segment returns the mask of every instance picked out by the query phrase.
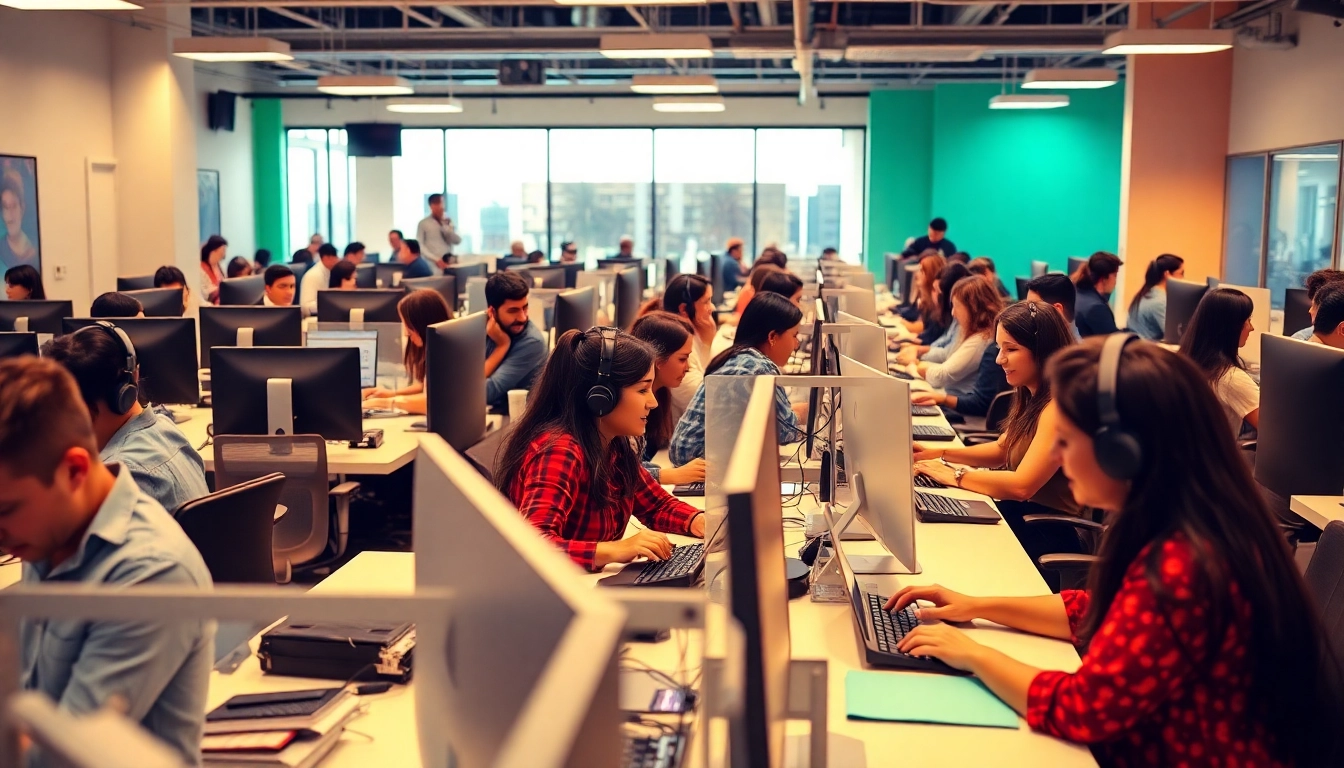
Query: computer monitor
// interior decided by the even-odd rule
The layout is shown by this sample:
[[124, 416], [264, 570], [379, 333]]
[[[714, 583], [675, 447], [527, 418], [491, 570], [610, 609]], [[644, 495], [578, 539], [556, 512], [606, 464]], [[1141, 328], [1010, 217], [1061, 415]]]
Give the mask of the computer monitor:
[[784, 764], [785, 730], [788, 710], [791, 649], [787, 577], [786, 572], [773, 378], [757, 377], [722, 485], [727, 497], [729, 599], [732, 615], [740, 624], [744, 637], [745, 684], [740, 714], [729, 721], [730, 763], [735, 768], [781, 768]]
[[182, 317], [184, 310], [183, 288], [149, 288], [145, 289], [121, 291], [124, 294], [135, 298], [141, 303], [145, 317]]
[[711, 283], [712, 291], [712, 302], [716, 307], [724, 302], [724, 295], [727, 289], [723, 282], [722, 260], [726, 257], [715, 254], [710, 254], [708, 258], [708, 264], [710, 271], [708, 277]]
[[[309, 262], [292, 262], [285, 265], [292, 271], [296, 281], [296, 286], [301, 284], [303, 276], [312, 264]], [[264, 270], [263, 277], [264, 279]]]
[[1258, 437], [1254, 473], [1256, 481], [1286, 501], [1293, 495], [1337, 496], [1344, 492], [1344, 443], [1337, 426], [1344, 423], [1344, 351], [1322, 345], [1266, 334], [1261, 337], [1262, 348]]
[[378, 335], [377, 330], [312, 330], [307, 333], [304, 345], [309, 348], [355, 348], [360, 352], [360, 388], [377, 387]]
[[399, 287], [392, 288], [351, 291], [329, 290], [319, 290], [317, 294], [317, 316], [319, 322], [400, 322], [400, 316], [396, 306], [405, 295], [405, 291]]
[[483, 365], [486, 356], [487, 316], [486, 312], [477, 312], [469, 315], [429, 326], [426, 342], [426, 376], [425, 387], [428, 429], [442, 437], [458, 451], [465, 451], [481, 439], [486, 427], [486, 389]]
[[900, 299], [903, 295], [903, 291], [897, 286], [900, 279], [901, 265], [901, 256], [897, 254], [888, 253], [884, 255], [885, 269], [884, 277], [887, 288]]
[[150, 289], [155, 287], [155, 277], [152, 273], [148, 275], [116, 277], [117, 292], [126, 292], [136, 290]]
[[299, 306], [279, 307], [223, 307], [201, 306], [200, 313], [201, 368], [211, 368], [210, 354], [212, 349], [219, 347], [296, 347], [302, 345], [302, 312]]
[[875, 276], [869, 272], [863, 271], [851, 271], [844, 273], [843, 278], [845, 286], [862, 289], [870, 291], [875, 291]]
[[408, 292], [416, 290], [431, 290], [440, 294], [453, 312], [458, 312], [460, 305], [456, 278], [451, 275], [441, 275], [421, 278], [406, 278], [401, 281], [401, 287]]
[[219, 305], [224, 306], [244, 306], [259, 305], [263, 303], [265, 285], [264, 274], [233, 278], [222, 280], [219, 287]]
[[20, 301], [0, 301], [0, 331], [11, 331], [58, 335], [62, 334], [63, 320], [73, 315], [72, 302], [68, 300], [24, 300]]
[[609, 270], [583, 271], [576, 276], [577, 290], [592, 287], [595, 291], [595, 307], [605, 312], [614, 301], [616, 286], [616, 272]]
[[1016, 287], [1017, 301], [1026, 301], [1029, 290], [1028, 285], [1031, 279], [1019, 276], [1015, 277]]
[[396, 261], [389, 263], [374, 264], [375, 276], [375, 287], [382, 288], [399, 288], [406, 265]]
[[1164, 342], [1168, 344], [1180, 344], [1184, 333], [1208, 288], [1206, 284], [1170, 279], [1167, 282], [1167, 308], [1165, 322]]
[[355, 440], [362, 436], [362, 403], [360, 381], [360, 352], [353, 348], [252, 347], [218, 347], [211, 352], [214, 434], [264, 435], [269, 434], [318, 434], [329, 440]]
[[918, 272], [920, 268], [917, 261], [905, 265], [900, 272], [900, 296], [902, 305], [909, 305], [915, 303], [916, 293], [916, 280], [915, 276]]
[[1306, 289], [1287, 288], [1285, 294], [1283, 329], [1283, 335], [1291, 335], [1313, 324], [1309, 312], [1310, 303]]
[[1067, 274], [1072, 275], [1078, 271], [1081, 267], [1088, 262], [1088, 258], [1076, 257], [1068, 257], [1067, 262]]
[[[167, 405], [176, 404], [196, 405], [200, 400], [197, 364], [197, 327], [195, 318], [118, 318], [111, 322], [126, 333], [134, 347], [140, 371], [141, 401]], [[69, 318], [64, 321], [64, 333], [73, 333], [97, 321], [91, 318]]]
[[564, 265], [558, 264], [554, 265], [531, 265], [527, 269], [532, 281], [529, 287], [560, 290], [566, 288], [566, 275], [567, 271]]
[[485, 311], [488, 305], [486, 297], [486, 286], [488, 282], [488, 278], [472, 276], [466, 279], [466, 291], [467, 305], [465, 309], [471, 312]]
[[835, 299], [834, 305], [837, 310], [844, 311], [865, 321], [872, 323], [877, 323], [876, 299], [874, 290], [854, 287], [834, 288], [827, 287], [824, 292], [826, 297]]
[[457, 280], [459, 286], [464, 284], [467, 279], [472, 277], [487, 278], [488, 274], [487, 264], [484, 261], [470, 264], [454, 264], [443, 268], [443, 274], [454, 276]]
[[1048, 262], [1034, 260], [1030, 262], [1030, 273], [1032, 278], [1043, 276], [1047, 274], [1049, 270], [1049, 266]]
[[577, 278], [578, 274], [585, 271], [585, 265], [581, 262], [560, 264], [564, 268], [565, 277], [564, 288], [573, 289], [577, 287]]
[[615, 306], [615, 325], [619, 328], [627, 330], [631, 327], [637, 317], [642, 301], [641, 270], [630, 268], [617, 272], [616, 287], [614, 300]]
[[377, 279], [377, 264], [372, 262], [365, 262], [356, 265], [355, 277], [357, 289], [371, 289], [378, 288]]
[[665, 262], [663, 287], [668, 282], [681, 273], [680, 268], [680, 258], [674, 257], [668, 257], [664, 259]]
[[0, 332], [0, 359], [30, 355], [37, 356], [40, 352], [36, 333]]
[[837, 334], [839, 349], [844, 356], [854, 359], [875, 370], [883, 372], [887, 371], [887, 351], [885, 330], [878, 324], [866, 321], [844, 311], [837, 313], [837, 323], [848, 327], [847, 331]]
[[[445, 633], [446, 652], [416, 652], [416, 712], [437, 709], [449, 715], [442, 722], [419, 722], [421, 761], [426, 768], [543, 764], [524, 751], [530, 742], [516, 742], [512, 724], [526, 712], [543, 712], [542, 730], [577, 729], [568, 758], [544, 764], [614, 768], [619, 755], [619, 714], [616, 692], [624, 613], [585, 580], [581, 571], [555, 546], [541, 537], [519, 511], [438, 435], [424, 435], [421, 440], [414, 471], [413, 522], [418, 551], [435, 553], [433, 557], [416, 557], [416, 588], [449, 588], [464, 594], [455, 605], [451, 633], [444, 627], [431, 627], [432, 633]], [[565, 662], [586, 655], [589, 662], [570, 665]], [[526, 631], [519, 631], [519, 616], [526, 616]], [[506, 750], [520, 758], [514, 761], [502, 759]], [[425, 679], [446, 681], [442, 684], [424, 684]]]
[[593, 287], [562, 292], [556, 296], [555, 313], [554, 338], [558, 340], [564, 333], [570, 330], [586, 331], [595, 324], [595, 305], [596, 293]]
[[598, 269], [605, 269], [618, 270], [630, 266], [635, 266], [642, 267], [644, 264], [644, 259], [635, 257], [609, 257], [597, 259], [596, 264]]

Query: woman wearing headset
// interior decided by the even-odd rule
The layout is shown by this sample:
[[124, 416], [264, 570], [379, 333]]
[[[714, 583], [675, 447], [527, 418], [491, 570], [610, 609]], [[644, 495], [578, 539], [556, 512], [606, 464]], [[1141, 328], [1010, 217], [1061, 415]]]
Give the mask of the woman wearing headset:
[[1312, 600], [1228, 430], [1221, 427], [1223, 412], [1203, 376], [1189, 361], [1126, 333], [1062, 351], [1047, 367], [1059, 412], [1056, 453], [1080, 503], [1108, 511], [1108, 523], [1087, 590], [1033, 598], [971, 598], [937, 586], [903, 588], [888, 603], [897, 610], [920, 598], [935, 603], [919, 617], [961, 622], [980, 617], [1012, 628], [1075, 642], [1084, 656], [1075, 673], [1039, 670], [979, 644], [954, 627], [935, 623], [914, 628], [898, 645], [903, 652], [935, 658], [974, 674], [1040, 732], [1090, 746], [1103, 765], [1223, 765], [1316, 766], [1337, 764], [1344, 747], [1344, 682]]
[[[609, 563], [627, 563], [641, 556], [657, 561], [670, 557], [673, 549], [664, 532], [704, 537], [704, 518], [700, 511], [670, 495], [642, 468], [631, 438], [643, 437], [649, 412], [658, 405], [653, 391], [655, 354], [647, 344], [617, 329], [594, 328], [584, 332], [571, 330], [560, 337], [533, 389], [529, 405], [502, 446], [494, 472], [497, 486], [542, 535], [564, 548], [573, 561], [589, 570], [600, 570]], [[632, 514], [648, 528], [622, 540]]]

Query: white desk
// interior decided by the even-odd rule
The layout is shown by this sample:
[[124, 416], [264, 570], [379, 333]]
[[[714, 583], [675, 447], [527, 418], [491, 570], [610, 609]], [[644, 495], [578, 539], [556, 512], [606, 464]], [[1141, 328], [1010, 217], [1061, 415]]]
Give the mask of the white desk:
[[1290, 500], [1290, 509], [1318, 528], [1323, 529], [1329, 522], [1344, 520], [1344, 496], [1293, 496]]

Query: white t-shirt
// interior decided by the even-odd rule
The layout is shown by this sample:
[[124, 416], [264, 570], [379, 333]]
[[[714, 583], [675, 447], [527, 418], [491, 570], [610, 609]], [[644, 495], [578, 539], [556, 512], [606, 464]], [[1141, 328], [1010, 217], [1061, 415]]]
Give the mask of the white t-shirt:
[[1240, 434], [1243, 422], [1246, 416], [1259, 408], [1259, 387], [1246, 371], [1234, 366], [1228, 369], [1213, 386], [1214, 392], [1223, 406], [1235, 434]]

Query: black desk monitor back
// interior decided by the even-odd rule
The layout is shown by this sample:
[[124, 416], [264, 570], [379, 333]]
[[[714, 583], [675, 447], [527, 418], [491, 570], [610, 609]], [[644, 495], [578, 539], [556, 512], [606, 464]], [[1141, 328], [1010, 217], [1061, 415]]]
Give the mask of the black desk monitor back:
[[318, 434], [328, 440], [355, 440], [362, 436], [362, 414], [360, 352], [354, 347], [311, 348], [301, 347], [218, 347], [212, 352], [213, 434], [274, 435], [277, 429], [286, 434]]
[[1208, 285], [1172, 279], [1167, 280], [1167, 308], [1163, 342], [1170, 344], [1179, 344], [1200, 302], [1208, 290]]
[[496, 271], [505, 271], [514, 268], [527, 266], [529, 263], [529, 258], [525, 256], [521, 257], [509, 256], [504, 257], [500, 257], [496, 259]]
[[1074, 257], [1069, 257], [1067, 261], [1067, 274], [1071, 276], [1083, 265], [1088, 262], [1088, 258]]
[[27, 327], [21, 330], [27, 332], [60, 335], [65, 332], [63, 328], [63, 320], [73, 315], [72, 302], [68, 300], [26, 300], [22, 301], [0, 301], [0, 331], [13, 331], [20, 330], [17, 325], [21, 319], [26, 318]]
[[567, 289], [575, 289], [577, 282], [577, 276], [579, 272], [585, 271], [585, 265], [579, 262], [561, 264], [564, 270], [565, 277], [563, 287]]
[[152, 274], [148, 275], [118, 277], [116, 281], [118, 292], [124, 292], [154, 288], [155, 276]]
[[665, 258], [665, 270], [663, 287], [675, 277], [680, 274], [680, 259], [676, 257], [669, 257]]
[[[567, 271], [563, 265], [554, 265], [538, 264], [527, 267], [525, 271], [530, 277], [529, 287], [539, 287], [545, 289], [561, 290], [566, 287]], [[536, 285], [535, 280], [541, 279], [541, 285]]]
[[1030, 273], [1032, 278], [1043, 276], [1047, 274], [1049, 270], [1049, 266], [1048, 262], [1034, 260], [1030, 262]]
[[330, 290], [319, 290], [317, 298], [317, 314], [319, 322], [350, 322], [351, 310], [362, 309], [364, 314], [363, 322], [378, 322], [397, 323], [401, 322], [397, 309], [397, 304], [405, 295], [405, 290], [399, 287], [379, 289], [350, 291]]
[[373, 289], [378, 287], [377, 280], [376, 263], [364, 262], [357, 265], [355, 274], [356, 280], [356, 288], [361, 289]]
[[[217, 347], [249, 346], [254, 347], [297, 347], [302, 345], [302, 312], [299, 306], [277, 307], [220, 307], [202, 306], [200, 310], [201, 368], [211, 368], [211, 350]], [[249, 341], [246, 329], [250, 329], [251, 337]]]
[[617, 274], [615, 296], [615, 323], [618, 328], [628, 331], [633, 324], [638, 315], [642, 299], [641, 278], [642, 269], [634, 268], [621, 269]]
[[471, 264], [454, 264], [443, 268], [443, 274], [454, 276], [457, 280], [458, 285], [465, 285], [466, 280], [471, 277], [479, 277], [484, 278], [488, 277], [488, 273], [487, 264], [480, 262]]
[[562, 292], [556, 296], [554, 328], [556, 341], [568, 330], [586, 331], [595, 324], [596, 290], [591, 287], [581, 289]]
[[[141, 403], [196, 405], [200, 400], [197, 366], [197, 327], [195, 318], [118, 318], [111, 322], [126, 333], [135, 349], [140, 372]], [[91, 318], [69, 318], [64, 321], [64, 333], [73, 333], [97, 321]]]
[[36, 333], [0, 332], [0, 359], [30, 355], [36, 356], [40, 353]]
[[147, 289], [121, 291], [126, 295], [134, 297], [141, 303], [145, 317], [182, 317], [184, 310], [183, 288], [149, 288]]
[[259, 305], [263, 303], [265, 285], [264, 274], [244, 277], [224, 279], [220, 284], [219, 291], [219, 302], [221, 306], [244, 306]]
[[458, 312], [460, 306], [456, 278], [451, 275], [442, 275], [422, 278], [406, 278], [401, 281], [401, 287], [408, 293], [415, 290], [431, 290], [440, 294], [444, 299], [454, 314]]
[[1019, 276], [1015, 278], [1017, 298], [1018, 301], [1025, 301], [1029, 290], [1028, 286], [1030, 279]]
[[307, 262], [292, 262], [285, 265], [293, 272], [296, 282], [296, 289], [301, 283], [303, 277], [311, 264]]
[[396, 261], [388, 263], [374, 264], [375, 274], [375, 287], [388, 288], [392, 288], [399, 287], [400, 275], [406, 270], [406, 265]]
[[487, 317], [486, 312], [477, 312], [470, 315], [429, 326], [426, 342], [426, 379], [425, 386], [428, 429], [440, 436], [459, 452], [464, 452], [479, 441], [484, 433], [486, 421], [486, 388], [483, 366], [475, 362], [485, 360]]
[[1254, 473], [1256, 481], [1286, 501], [1293, 495], [1337, 496], [1344, 492], [1344, 441], [1339, 433], [1344, 417], [1344, 350], [1269, 334], [1262, 334], [1259, 426]]
[[1312, 321], [1309, 312], [1310, 301], [1308, 298], [1306, 289], [1288, 288], [1285, 294], [1283, 331], [1284, 335], [1291, 335], [1311, 325]]

